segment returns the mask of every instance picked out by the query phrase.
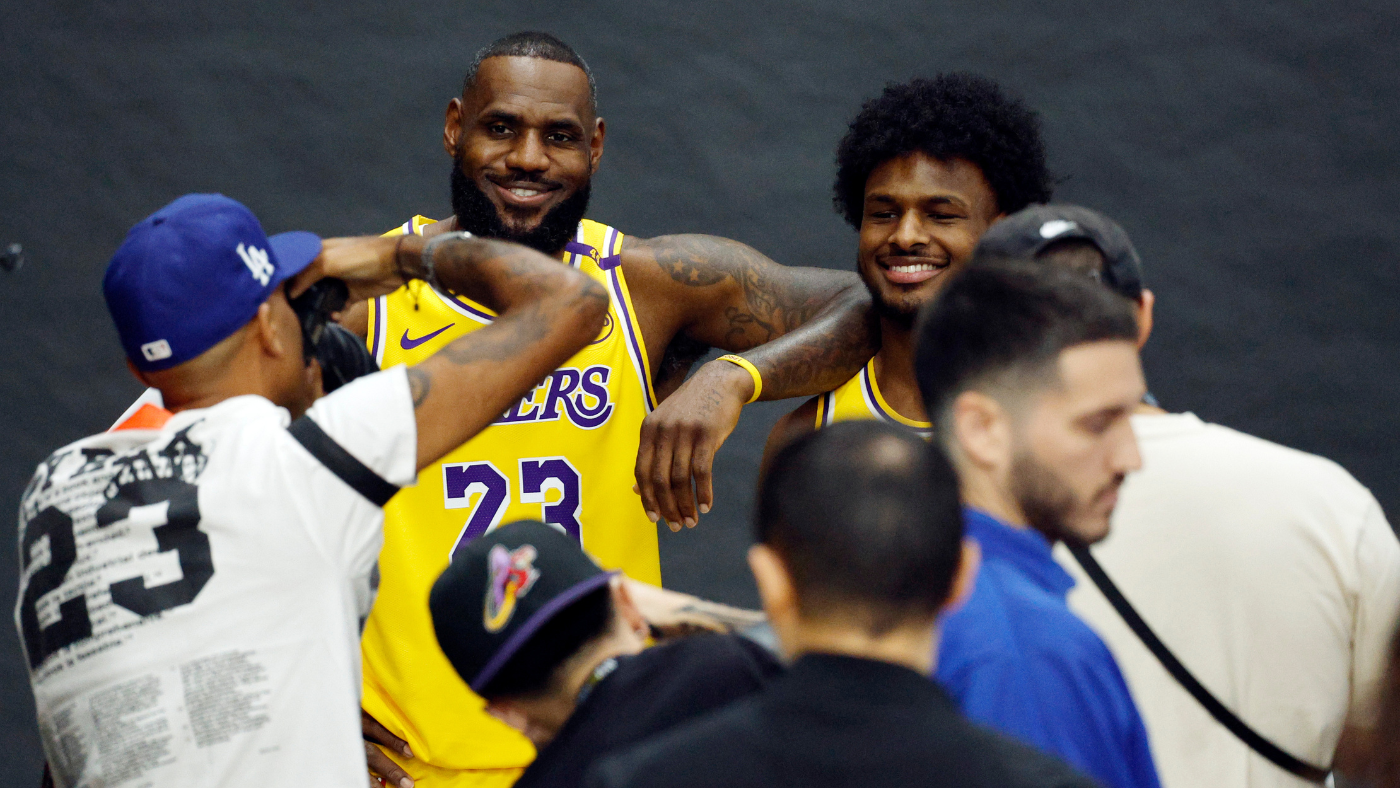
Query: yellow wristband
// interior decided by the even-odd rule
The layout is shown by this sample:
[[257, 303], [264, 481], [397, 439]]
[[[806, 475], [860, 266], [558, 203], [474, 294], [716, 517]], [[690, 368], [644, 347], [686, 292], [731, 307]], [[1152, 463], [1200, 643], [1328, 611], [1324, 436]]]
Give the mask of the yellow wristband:
[[761, 394], [763, 385], [761, 374], [754, 364], [739, 355], [731, 354], [719, 356], [718, 360], [728, 361], [742, 368], [748, 372], [752, 378], [754, 386], [753, 394], [745, 404], [750, 404], [758, 400]]

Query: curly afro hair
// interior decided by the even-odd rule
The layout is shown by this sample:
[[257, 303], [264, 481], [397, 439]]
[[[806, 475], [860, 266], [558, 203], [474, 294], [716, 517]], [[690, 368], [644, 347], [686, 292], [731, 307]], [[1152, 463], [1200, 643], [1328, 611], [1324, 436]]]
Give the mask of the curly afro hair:
[[1038, 115], [1018, 100], [1008, 97], [994, 81], [972, 74], [953, 73], [888, 85], [880, 96], [865, 103], [838, 147], [834, 202], [837, 209], [854, 228], [860, 228], [866, 180], [876, 167], [893, 158], [919, 151], [940, 160], [964, 159], [979, 167], [995, 194], [999, 211], [1010, 215], [1032, 203], [1048, 202], [1052, 194], [1052, 179], [1046, 165]]

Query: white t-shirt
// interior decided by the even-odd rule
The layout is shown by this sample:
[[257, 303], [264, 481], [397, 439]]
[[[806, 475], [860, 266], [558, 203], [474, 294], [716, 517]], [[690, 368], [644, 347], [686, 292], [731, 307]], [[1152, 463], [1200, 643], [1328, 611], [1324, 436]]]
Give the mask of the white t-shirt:
[[[1212, 424], [1188, 414], [1133, 416], [1145, 466], [1124, 483], [1108, 539], [1093, 548], [1095, 557], [1152, 629], [1208, 690], [1252, 728], [1294, 756], [1321, 767], [1330, 766], [1341, 729], [1350, 716], [1367, 721], [1400, 605], [1400, 545], [1371, 493], [1334, 462]], [[1255, 753], [1214, 720], [1161, 666], [1062, 547], [1056, 554], [1079, 582], [1070, 596], [1071, 607], [1102, 636], [1118, 661], [1144, 718], [1164, 788], [1309, 786]]]
[[[364, 786], [366, 770], [359, 720], [359, 624], [372, 602], [370, 579], [382, 541], [382, 512], [313, 458], [288, 432], [289, 413], [260, 396], [240, 396], [206, 409], [177, 412], [162, 429], [103, 433], [60, 449], [41, 465], [22, 499], [20, 520], [21, 580], [15, 619], [26, 648], [44, 747], [58, 786], [228, 786], [262, 782], [300, 786]], [[403, 367], [361, 378], [317, 402], [308, 414], [341, 446], [392, 484], [414, 482], [417, 426]]]

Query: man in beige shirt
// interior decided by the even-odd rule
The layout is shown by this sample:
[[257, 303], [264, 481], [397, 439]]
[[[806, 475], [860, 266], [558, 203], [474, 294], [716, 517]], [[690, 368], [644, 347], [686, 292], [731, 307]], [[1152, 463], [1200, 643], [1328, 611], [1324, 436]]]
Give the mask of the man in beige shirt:
[[[1211, 693], [1250, 727], [1295, 758], [1326, 768], [1331, 765], [1344, 726], [1366, 727], [1400, 604], [1400, 545], [1372, 494], [1334, 462], [1203, 421], [1191, 413], [1173, 414], [1145, 403], [1131, 419], [1143, 457], [1143, 469], [1126, 479], [1108, 538], [1095, 546], [1092, 554], [1159, 638]], [[1079, 580], [1070, 605], [1104, 638], [1121, 667], [1147, 726], [1164, 787], [1277, 788], [1312, 784], [1267, 761], [1221, 725], [1157, 661], [1063, 547], [1057, 557]], [[1139, 259], [1122, 229], [1102, 215], [1070, 206], [1035, 206], [994, 226], [982, 240], [978, 255], [1032, 257], [1080, 269], [1138, 304], [1141, 344], [1151, 332], [1154, 297], [1142, 284]]]

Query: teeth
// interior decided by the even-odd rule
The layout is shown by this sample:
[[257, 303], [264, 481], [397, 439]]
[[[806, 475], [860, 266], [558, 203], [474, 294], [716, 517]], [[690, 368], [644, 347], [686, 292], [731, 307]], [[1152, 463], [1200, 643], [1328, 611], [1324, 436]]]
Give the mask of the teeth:
[[532, 197], [542, 193], [540, 190], [536, 190], [516, 187], [508, 190], [516, 196], [524, 198]]
[[930, 264], [923, 264], [919, 265], [891, 266], [889, 270], [899, 273], [913, 273], [937, 270], [940, 267]]

